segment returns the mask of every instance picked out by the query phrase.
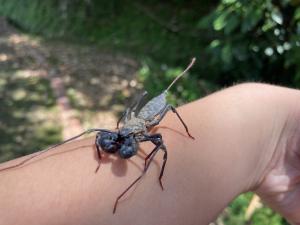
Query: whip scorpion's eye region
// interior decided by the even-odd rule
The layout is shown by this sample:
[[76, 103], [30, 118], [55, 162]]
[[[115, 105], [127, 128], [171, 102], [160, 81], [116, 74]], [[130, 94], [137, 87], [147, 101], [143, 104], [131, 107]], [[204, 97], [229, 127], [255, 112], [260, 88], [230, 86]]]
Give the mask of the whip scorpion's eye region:
[[136, 141], [133, 137], [127, 137], [124, 142], [121, 146], [119, 153], [120, 157], [126, 159], [131, 157], [136, 154], [138, 149], [138, 145]]
[[118, 135], [115, 133], [102, 133], [100, 137], [100, 138], [97, 139], [97, 144], [100, 145], [103, 150], [108, 153], [113, 153], [117, 152], [118, 148], [118, 144], [117, 139], [118, 141]]

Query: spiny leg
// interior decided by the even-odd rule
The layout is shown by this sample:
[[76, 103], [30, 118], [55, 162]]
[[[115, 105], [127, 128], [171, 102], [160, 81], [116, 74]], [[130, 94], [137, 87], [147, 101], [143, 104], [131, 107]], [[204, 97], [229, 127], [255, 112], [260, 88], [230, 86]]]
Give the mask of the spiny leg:
[[133, 112], [135, 113], [137, 109], [141, 103], [142, 101], [148, 93], [147, 91], [144, 91], [140, 97], [138, 99], [136, 103], [132, 109]]
[[95, 144], [97, 152], [97, 156], [98, 156], [99, 163], [95, 171], [95, 173], [97, 173], [100, 167], [101, 163], [101, 159], [102, 159], [100, 150], [98, 145], [97, 142], [98, 135], [97, 135], [95, 140]]
[[149, 167], [149, 166], [153, 160], [153, 159], [158, 151], [161, 147], [161, 143], [160, 145], [157, 145], [149, 155], [150, 155], [150, 157], [149, 161], [144, 167], [144, 169], [141, 175], [128, 186], [117, 198], [114, 205], [113, 212], [114, 214], [116, 211], [116, 209], [119, 201], [133, 186], [144, 176], [147, 171]]
[[172, 110], [173, 113], [175, 113], [183, 125], [187, 133], [190, 138], [195, 139], [189, 132], [187, 125], [185, 123], [175, 108], [171, 105], [167, 104], [164, 109], [163, 109], [159, 115], [159, 118], [154, 120], [153, 121], [149, 123], [148, 128], [153, 127], [159, 124], [169, 110]]
[[[142, 142], [147, 141], [151, 141], [155, 146], [160, 145], [160, 150], [161, 148], [164, 152], [163, 161], [163, 165], [162, 165], [159, 177], [159, 182], [162, 189], [163, 190], [164, 190], [162, 182], [162, 179], [165, 167], [167, 160], [167, 150], [163, 142], [161, 134], [157, 133], [159, 134], [154, 134], [150, 135], [148, 134], [144, 134], [144, 138], [141, 140], [139, 141]], [[147, 155], [145, 159], [145, 164], [144, 164], [146, 167], [147, 161], [152, 154], [156, 151], [158, 150], [154, 148], [150, 153], [150, 154]]]
[[190, 138], [195, 139], [189, 132], [187, 125], [185, 123], [175, 108], [176, 107], [174, 107], [170, 105], [170, 107], [173, 113], [175, 113], [183, 125], [186, 131]]
[[50, 150], [66, 143], [76, 139], [86, 134], [94, 132], [112, 132], [104, 129], [100, 129], [94, 128], [93, 129], [89, 129], [77, 135], [59, 143], [49, 147], [41, 151], [36, 154], [35, 154], [24, 160], [14, 165], [6, 167], [7, 168], [0, 169], [0, 171], [4, 171], [9, 169], [16, 168], [23, 165], [27, 162], [40, 155]]
[[[150, 141], [156, 146], [160, 144], [162, 144], [162, 138], [161, 134], [144, 134], [144, 138], [139, 141], [141, 142]], [[146, 166], [147, 161], [152, 154], [156, 151], [156, 148], [155, 148], [145, 157], [144, 162], [144, 166]]]
[[152, 156], [151, 155], [157, 150], [155, 148], [145, 157], [144, 162], [144, 167], [146, 167], [148, 159]]
[[143, 99], [147, 94], [147, 93], [145, 90], [140, 97], [128, 108], [122, 113], [122, 115], [117, 122], [117, 129], [119, 129], [119, 125], [123, 118], [128, 119], [128, 115], [129, 116], [131, 112], [135, 112], [137, 108], [140, 104]]
[[162, 189], [163, 191], [164, 189], [162, 182], [162, 179], [165, 167], [167, 160], [167, 150], [165, 146], [163, 145], [162, 144], [161, 148], [164, 152], [163, 161], [163, 165], [162, 165], [159, 177], [159, 182]]
[[[164, 144], [163, 143], [163, 142], [156, 146], [160, 146], [159, 148], [152, 151], [145, 159], [145, 164], [147, 159], [148, 161], [149, 157], [148, 156], [153, 154], [155, 155], [158, 151], [158, 150], [162, 149], [164, 152], [163, 160], [163, 164], [160, 171], [159, 180], [160, 185], [162, 190], [164, 190], [163, 184], [162, 183], [162, 179], [167, 160], [167, 150]], [[148, 165], [150, 165], [154, 157], [151, 157], [148, 163]]]
[[122, 120], [124, 117], [127, 118], [129, 114], [130, 110], [130, 108], [127, 108], [122, 114], [121, 116], [117, 122], [117, 127], [115, 128], [119, 129], [119, 125]]

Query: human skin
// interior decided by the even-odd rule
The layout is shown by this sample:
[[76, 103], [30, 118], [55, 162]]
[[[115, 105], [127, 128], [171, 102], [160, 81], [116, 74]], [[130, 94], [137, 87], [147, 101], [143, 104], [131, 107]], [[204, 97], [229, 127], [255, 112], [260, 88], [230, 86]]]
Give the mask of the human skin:
[[[229, 202], [243, 192], [255, 191], [273, 208], [283, 215], [293, 224], [300, 224], [300, 131], [297, 125], [300, 120], [300, 92], [296, 90], [268, 85], [248, 83], [239, 85], [220, 91], [202, 99], [178, 108], [180, 114], [188, 126], [195, 140], [190, 139], [175, 114], [169, 113], [154, 132], [161, 133], [168, 151], [168, 160], [163, 179], [164, 191], [159, 187], [158, 179], [163, 153], [159, 153], [143, 179], [118, 204], [116, 214], [111, 213], [116, 198], [142, 171], [145, 155], [155, 147], [150, 143], [141, 143], [139, 154], [127, 160], [120, 159], [117, 155], [108, 155], [103, 153], [99, 171], [95, 173], [98, 163], [94, 147], [95, 136], [65, 144], [37, 157], [24, 166], [0, 172], [0, 224], [28, 225], [69, 224], [77, 225], [136, 224], [163, 224], [205, 225], [213, 221]], [[0, 169], [13, 165], [25, 159], [25, 157], [2, 164]]]

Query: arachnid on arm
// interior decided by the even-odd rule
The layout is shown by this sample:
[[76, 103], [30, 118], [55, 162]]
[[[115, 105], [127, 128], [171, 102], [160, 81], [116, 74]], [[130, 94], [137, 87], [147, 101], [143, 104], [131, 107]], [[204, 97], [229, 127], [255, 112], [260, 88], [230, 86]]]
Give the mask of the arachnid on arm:
[[[101, 163], [101, 150], [110, 154], [118, 154], [123, 159], [127, 159], [137, 154], [139, 147], [139, 143], [149, 141], [155, 145], [154, 149], [146, 156], [143, 170], [140, 176], [133, 181], [116, 199], [113, 209], [113, 213], [115, 213], [119, 201], [125, 193], [133, 187], [143, 176], [147, 171], [150, 165], [158, 151], [163, 151], [163, 162], [159, 177], [159, 184], [163, 190], [162, 179], [168, 156], [167, 149], [163, 141], [161, 134], [157, 133], [150, 133], [151, 129], [159, 124], [168, 111], [172, 111], [178, 118], [184, 127], [189, 137], [195, 139], [190, 133], [187, 126], [175, 108], [167, 102], [166, 97], [169, 90], [175, 82], [189, 70], [195, 62], [195, 58], [194, 57], [188, 67], [179, 75], [172, 82], [163, 92], [149, 101], [145, 105], [141, 106], [142, 101], [146, 96], [148, 92], [144, 92], [133, 105], [127, 108], [117, 123], [117, 130], [113, 131], [105, 129], [95, 128], [89, 129], [73, 137], [46, 149], [24, 160], [17, 164], [1, 169], [0, 171], [2, 171], [21, 166], [30, 160], [56, 147], [71, 141], [89, 133], [97, 132], [95, 141], [95, 145], [97, 150], [97, 155], [99, 159], [99, 164], [95, 171], [97, 172]], [[119, 126], [123, 120], [123, 126]]]

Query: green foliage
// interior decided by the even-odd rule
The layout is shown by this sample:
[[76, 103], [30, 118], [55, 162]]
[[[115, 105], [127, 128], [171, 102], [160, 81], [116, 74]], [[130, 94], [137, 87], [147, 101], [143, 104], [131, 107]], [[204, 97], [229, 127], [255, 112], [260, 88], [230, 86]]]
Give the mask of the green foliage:
[[[8, 1], [0, 0], [0, 14], [8, 17], [16, 24], [24, 30], [38, 34], [42, 34], [47, 37], [56, 38], [60, 37], [96, 44], [100, 47], [111, 50], [112, 49], [129, 51], [135, 55], [146, 55], [159, 60], [175, 62], [184, 58], [188, 59], [199, 51], [199, 40], [196, 36], [181, 34], [187, 30], [192, 31], [196, 25], [199, 12], [192, 12], [187, 8], [191, 6], [178, 3], [173, 5], [163, 4], [156, 6], [150, 1], [146, 1], [143, 5], [136, 2], [123, 0], [119, 1], [99, 1], [65, 0], [61, 1], [53, 0], [42, 1], [38, 0], [25, 0], [21, 1], [15, 0]], [[208, 6], [206, 5], [196, 5], [200, 9]], [[180, 15], [183, 20], [177, 21], [177, 15]], [[194, 49], [189, 48], [194, 45]], [[180, 28], [183, 23], [184, 27]]]
[[[146, 89], [153, 95], [158, 93], [169, 84], [176, 74], [175, 72], [181, 70], [188, 64], [190, 59], [194, 56], [201, 62], [201, 55], [205, 48], [206, 39], [199, 39], [196, 28], [200, 11], [204, 16], [211, 3], [196, 4], [179, 1], [162, 4], [152, 4], [158, 2], [148, 0], [142, 4], [130, 1], [83, 1], [79, 0], [73, 1], [67, 0], [61, 1], [49, 0], [45, 1], [33, 0], [25, 0], [21, 3], [16, 0], [8, 1], [0, 0], [0, 14], [8, 16], [12, 21], [24, 30], [43, 35], [49, 38], [64, 38], [78, 42], [90, 43], [109, 51], [121, 51], [129, 53], [137, 58], [141, 63], [149, 68], [148, 76], [141, 77], [145, 83]], [[196, 71], [198, 66], [198, 73], [193, 72], [184, 78], [172, 92], [171, 101], [180, 104], [184, 102], [193, 100], [209, 93], [216, 89], [217, 85], [210, 82], [206, 78], [210, 76], [208, 71], [204, 64], [198, 62], [192, 71]]]
[[[217, 82], [224, 84], [230, 84], [234, 82], [246, 80], [262, 81], [293, 86], [300, 86], [297, 80], [299, 76], [299, 59], [300, 8], [296, 1], [287, 1], [257, 0], [253, 1], [233, 0], [223, 0], [213, 12], [199, 22], [199, 26], [211, 29], [215, 33], [216, 37], [212, 40], [207, 50], [211, 57], [210, 66], [214, 68], [217, 75]], [[297, 74], [295, 79], [295, 73]]]
[[249, 220], [246, 220], [245, 216], [247, 208], [253, 196], [252, 192], [246, 194], [241, 195], [237, 198], [236, 198], [224, 212], [221, 217], [223, 219], [224, 223], [224, 224], [233, 225], [251, 224], [256, 225], [288, 225], [288, 224], [285, 220], [272, 210], [270, 208], [264, 207], [263, 206], [256, 210]]
[[[15, 23], [18, 27], [28, 31], [40, 32], [42, 31], [49, 34], [59, 32], [57, 33], [61, 33], [63, 29], [57, 29], [63, 24], [62, 17], [57, 9], [58, 4], [53, 1], [41, 1], [37, 0], [29, 1], [19, 1], [15, 0], [9, 1], [1, 0], [0, 3], [1, 7], [0, 8], [0, 14], [7, 16]], [[56, 20], [48, 21], [44, 19], [48, 17], [54, 17]]]
[[[198, 26], [214, 33], [214, 36], [206, 50], [211, 59], [207, 65], [213, 72], [212, 81], [222, 85], [229, 85], [235, 82], [248, 81], [258, 81], [291, 86], [296, 87], [300, 87], [300, 35], [300, 5], [295, 1], [291, 1], [287, 0], [283, 1], [261, 0], [248, 1], [240, 0], [222, 0], [218, 6], [207, 16], [200, 20]], [[270, 209], [266, 207], [257, 210], [249, 222], [244, 219], [246, 207], [249, 203], [251, 198], [251, 194], [245, 194], [236, 199], [227, 210], [224, 219], [225, 224], [273, 224], [288, 224], [284, 219]]]

